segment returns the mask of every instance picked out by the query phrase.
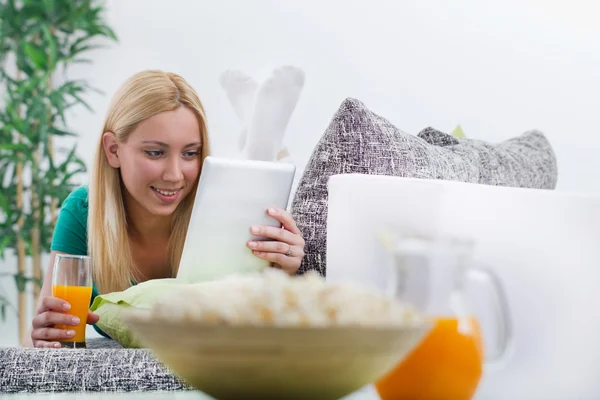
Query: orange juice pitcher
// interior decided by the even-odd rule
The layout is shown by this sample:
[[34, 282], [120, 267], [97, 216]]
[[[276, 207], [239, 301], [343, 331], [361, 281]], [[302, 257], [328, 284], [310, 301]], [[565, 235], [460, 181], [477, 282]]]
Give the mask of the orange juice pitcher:
[[[430, 332], [410, 354], [394, 368], [373, 384], [382, 400], [398, 399], [423, 400], [468, 400], [474, 396], [486, 363], [496, 362], [504, 356], [511, 338], [508, 310], [500, 282], [490, 271], [471, 265], [472, 242], [450, 238], [407, 236], [393, 236], [389, 232], [381, 236], [386, 249], [393, 257], [391, 268], [392, 277], [389, 281], [389, 295], [417, 306], [432, 322], [433, 326]], [[467, 302], [466, 285], [473, 283], [487, 284], [490, 308], [495, 318], [497, 337], [493, 352], [484, 355], [483, 338], [478, 319]]]

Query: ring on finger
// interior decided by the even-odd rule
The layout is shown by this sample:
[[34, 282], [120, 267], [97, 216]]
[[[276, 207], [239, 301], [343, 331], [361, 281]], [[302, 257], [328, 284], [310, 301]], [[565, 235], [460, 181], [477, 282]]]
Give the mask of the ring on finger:
[[291, 245], [288, 245], [288, 249], [286, 253], [285, 254], [286, 256], [291, 257], [295, 254], [294, 253]]

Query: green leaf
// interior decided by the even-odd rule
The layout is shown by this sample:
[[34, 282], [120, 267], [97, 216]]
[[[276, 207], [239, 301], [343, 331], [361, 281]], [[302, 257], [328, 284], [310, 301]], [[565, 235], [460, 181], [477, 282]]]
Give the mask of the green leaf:
[[79, 104], [84, 106], [88, 111], [93, 111], [93, 110], [89, 104], [79, 96], [77, 95], [72, 95], [73, 98], [76, 99]]
[[31, 60], [37, 68], [41, 70], [46, 68], [48, 61], [46, 55], [43, 50], [36, 46], [30, 42], [26, 42], [24, 45], [24, 50], [27, 55]]
[[30, 77], [32, 78], [25, 79], [21, 81], [15, 81], [14, 83], [16, 87], [17, 85], [16, 92], [22, 95], [24, 94], [28, 94], [33, 91], [35, 90], [35, 88], [39, 86], [39, 79], [36, 77]]
[[118, 37], [117, 36], [111, 28], [106, 25], [103, 25], [101, 29], [104, 35], [115, 41], [118, 41]]
[[47, 15], [52, 15], [54, 14], [56, 9], [56, 5], [54, 0], [43, 0], [42, 2]]
[[27, 60], [22, 53], [22, 49], [19, 49], [16, 54], [17, 64], [17, 68], [22, 71], [28, 76], [32, 76], [33, 75], [35, 71]]
[[67, 173], [63, 176], [59, 185], [66, 185], [71, 179], [73, 177], [82, 173], [86, 173], [86, 167], [84, 166]]
[[38, 133], [39, 135], [38, 139], [40, 144], [44, 145], [48, 142], [49, 134], [48, 124], [44, 123], [41, 123], [38, 128]]
[[25, 152], [29, 150], [29, 148], [27, 145], [18, 143], [0, 143], [0, 151], [3, 150], [10, 150], [16, 152]]
[[49, 133], [53, 135], [60, 136], [78, 136], [78, 134], [66, 131], [53, 127], [49, 129]]
[[0, 243], [0, 258], [4, 259], [5, 255], [4, 251], [7, 248], [11, 241], [11, 237], [7, 236], [5, 236]]
[[15, 283], [17, 287], [18, 292], [21, 293], [25, 291], [26, 289], [26, 285], [28, 280], [22, 273], [18, 273], [14, 275], [14, 277]]
[[[2, 210], [2, 211], [7, 212], [5, 211], [9, 209], [9, 204], [6, 198], [6, 196], [1, 190], [0, 192], [0, 206]], [[0, 243], [0, 248], [2, 248], [2, 246]]]
[[[55, 64], [57, 60], [58, 56], [58, 52], [56, 40], [50, 31], [49, 27], [46, 25], [42, 25], [42, 31], [44, 35], [45, 42], [47, 46], [48, 52], [48, 63], [49, 69], [54, 70], [55, 68]], [[51, 0], [50, 3], [54, 3]]]
[[451, 135], [458, 138], [465, 138], [466, 136], [461, 126], [459, 125], [457, 125], [455, 129], [451, 132]]
[[31, 154], [27, 152], [23, 152], [15, 153], [17, 152], [11, 153], [0, 153], [1, 154], [3, 159], [9, 160], [14, 163], [28, 163], [31, 159]]
[[5, 109], [7, 117], [8, 117], [9, 121], [11, 121], [16, 131], [21, 132], [23, 126], [23, 122], [17, 111], [16, 106], [12, 103], [10, 102], [5, 105]]

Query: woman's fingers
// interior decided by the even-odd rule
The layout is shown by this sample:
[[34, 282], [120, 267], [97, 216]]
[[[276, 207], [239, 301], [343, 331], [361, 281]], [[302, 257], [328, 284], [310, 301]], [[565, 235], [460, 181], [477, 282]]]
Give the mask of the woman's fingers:
[[296, 223], [290, 213], [282, 209], [272, 208], [267, 211], [269, 215], [271, 215], [282, 223], [283, 228], [295, 234], [300, 235], [301, 233], [296, 224]]
[[255, 235], [273, 239], [264, 241], [258, 240], [250, 240], [247, 245], [257, 257], [269, 261], [272, 265], [285, 271], [291, 275], [295, 274], [298, 270], [305, 255], [304, 250], [305, 242], [300, 231], [292, 217], [287, 211], [280, 209], [269, 209], [268, 214], [274, 217], [282, 224], [282, 228], [267, 226], [253, 226], [250, 231]]
[[290, 245], [284, 242], [272, 241], [251, 241], [247, 244], [250, 249], [262, 252], [269, 252], [280, 253], [284, 254], [289, 251]]
[[71, 307], [69, 303], [64, 300], [51, 296], [47, 296], [43, 298], [37, 313], [39, 314], [43, 313], [47, 311], [68, 311]]
[[253, 250], [260, 252], [276, 253], [280, 253], [289, 257], [297, 257], [304, 258], [304, 252], [302, 247], [296, 246], [281, 242], [269, 241], [249, 241], [248, 247]]
[[48, 311], [41, 314], [38, 314], [33, 320], [32, 324], [34, 329], [56, 325], [63, 325], [76, 326], [80, 324], [80, 319], [72, 315], [56, 312]]
[[40, 340], [35, 340], [34, 339], [33, 344], [35, 348], [60, 348], [61, 346], [62, 345], [58, 342], [52, 342]]
[[100, 317], [96, 314], [88, 310], [87, 324], [88, 324], [92, 325], [97, 323], [99, 321]]
[[[294, 275], [300, 266], [304, 255], [303, 247], [293, 246], [280, 242], [256, 242], [256, 247], [260, 247], [260, 250], [253, 250], [253, 254], [262, 259], [269, 261], [274, 267], [282, 269], [290, 275]], [[252, 248], [252, 244], [248, 245]]]
[[35, 335], [35, 339], [39, 340], [48, 341], [53, 341], [63, 339], [69, 339], [76, 335], [74, 330], [65, 330], [56, 328], [48, 327], [43, 328], [37, 329]]
[[253, 226], [251, 229], [252, 234], [259, 236], [263, 236], [272, 239], [276, 241], [281, 242], [287, 243], [291, 245], [299, 245], [304, 246], [304, 242], [302, 237], [287, 230], [270, 226]]
[[[75, 337], [75, 331], [69, 327], [79, 326], [83, 322], [77, 317], [66, 313], [71, 307], [69, 303], [61, 299], [52, 296], [48, 296], [43, 298], [40, 304], [37, 315], [33, 318], [31, 336], [34, 347], [43, 348], [61, 348], [60, 342]], [[99, 318], [95, 313], [88, 312], [87, 322], [92, 324], [97, 322]]]
[[282, 253], [264, 252], [255, 251], [254, 254], [260, 258], [271, 262], [277, 264], [287, 271], [293, 269], [296, 271], [300, 264], [300, 261], [295, 257], [289, 257]]
[[56, 324], [60, 324], [66, 327], [71, 326], [78, 325], [79, 319], [75, 317], [64, 314], [52, 312], [45, 312], [35, 317], [33, 323], [33, 328], [31, 333], [32, 341], [34, 347], [49, 348], [56, 348], [61, 347], [59, 341], [72, 338], [75, 336], [75, 331], [71, 329], [60, 329], [53, 326]]

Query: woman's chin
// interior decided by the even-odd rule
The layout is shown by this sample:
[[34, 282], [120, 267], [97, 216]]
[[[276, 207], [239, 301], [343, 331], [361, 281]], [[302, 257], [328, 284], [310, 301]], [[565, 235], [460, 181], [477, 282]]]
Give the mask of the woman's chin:
[[156, 216], [163, 217], [171, 216], [175, 211], [177, 208], [178, 203], [176, 204], [162, 205], [158, 206], [154, 206], [150, 209], [152, 214]]

